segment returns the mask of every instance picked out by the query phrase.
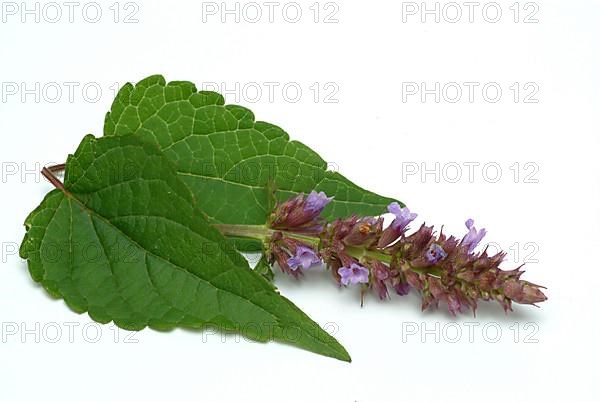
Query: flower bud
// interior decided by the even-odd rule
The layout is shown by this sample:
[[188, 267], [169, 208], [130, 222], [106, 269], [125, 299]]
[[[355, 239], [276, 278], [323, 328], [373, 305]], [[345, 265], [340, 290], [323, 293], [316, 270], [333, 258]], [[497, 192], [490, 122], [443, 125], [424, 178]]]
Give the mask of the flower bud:
[[371, 217], [367, 217], [356, 221], [351, 226], [349, 232], [342, 240], [344, 244], [351, 246], [370, 246], [381, 232], [381, 228], [383, 223], [383, 219], [376, 219]]
[[300, 194], [276, 206], [270, 217], [270, 227], [277, 229], [281, 229], [302, 232], [318, 233], [322, 231], [323, 227], [319, 221], [319, 215], [325, 207], [334, 197], [328, 197], [322, 192], [313, 191], [307, 196]]
[[521, 281], [514, 279], [512, 279], [503, 284], [504, 295], [509, 298], [518, 303], [525, 304], [533, 304], [547, 300], [547, 298], [540, 289], [540, 286], [525, 281]]

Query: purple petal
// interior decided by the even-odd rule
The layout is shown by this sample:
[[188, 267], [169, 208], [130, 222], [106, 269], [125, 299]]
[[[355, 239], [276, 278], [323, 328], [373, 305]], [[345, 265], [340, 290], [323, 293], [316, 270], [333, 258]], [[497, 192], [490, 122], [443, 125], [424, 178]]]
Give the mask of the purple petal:
[[388, 211], [396, 216], [391, 225], [396, 231], [400, 232], [404, 230], [410, 222], [411, 222], [417, 217], [417, 213], [411, 213], [408, 207], [401, 207], [397, 202], [393, 202], [388, 205]]
[[346, 267], [342, 267], [338, 269], [338, 273], [340, 276], [340, 280], [343, 285], [348, 285], [350, 282], [350, 278], [352, 274], [352, 270]]
[[287, 262], [290, 268], [295, 271], [296, 270], [302, 265], [302, 261], [296, 257], [292, 257], [288, 259]]
[[461, 245], [468, 247], [468, 252], [471, 253], [477, 246], [481, 241], [487, 232], [485, 229], [477, 230], [474, 226], [474, 219], [469, 219], [464, 223], [470, 231], [462, 238]]
[[369, 281], [369, 270], [361, 266], [358, 266], [358, 268], [353, 268], [353, 270], [358, 270], [358, 273], [355, 273], [356, 284], [361, 283], [368, 283]]
[[311, 213], [320, 213], [324, 208], [334, 197], [329, 197], [323, 192], [318, 193], [313, 190], [307, 197], [304, 206], [304, 211]]
[[401, 212], [402, 208], [397, 202], [393, 202], [389, 204], [387, 208], [389, 213], [391, 213], [397, 216], [402, 213]]
[[343, 285], [355, 285], [359, 283], [369, 283], [369, 270], [366, 268], [356, 263], [352, 263], [350, 267], [342, 267], [338, 269], [338, 273], [340, 276], [340, 280]]
[[425, 256], [429, 263], [434, 264], [435, 264], [447, 257], [447, 254], [442, 247], [437, 244], [433, 243], [428, 249], [425, 254]]
[[303, 246], [296, 247], [296, 255], [286, 260], [292, 270], [296, 270], [299, 266], [306, 270], [311, 267], [311, 266], [320, 262], [320, 258], [318, 256], [311, 248]]

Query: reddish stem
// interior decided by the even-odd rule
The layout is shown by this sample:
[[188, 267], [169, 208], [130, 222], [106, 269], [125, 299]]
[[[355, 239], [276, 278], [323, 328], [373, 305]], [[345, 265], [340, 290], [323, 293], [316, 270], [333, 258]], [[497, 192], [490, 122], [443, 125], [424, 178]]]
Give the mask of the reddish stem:
[[[49, 167], [51, 168], [44, 167], [41, 172], [44, 177], [52, 184], [58, 189], [64, 192], [66, 192], [65, 188], [62, 182], [55, 176], [53, 172], [62, 170], [64, 169], [64, 165], [63, 164], [63, 168], [57, 170], [55, 168], [54, 170], [55, 166]], [[60, 165], [55, 165], [58, 166], [62, 166]]]
[[54, 165], [53, 166], [49, 166], [47, 169], [51, 172], [56, 173], [61, 172], [65, 170], [66, 164], [64, 163], [60, 164]]

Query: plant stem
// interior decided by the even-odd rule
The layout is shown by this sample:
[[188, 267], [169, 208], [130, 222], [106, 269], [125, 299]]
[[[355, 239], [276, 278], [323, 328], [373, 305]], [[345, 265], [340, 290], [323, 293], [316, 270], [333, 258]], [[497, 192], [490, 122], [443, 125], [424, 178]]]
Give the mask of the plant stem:
[[[226, 236], [241, 237], [251, 238], [265, 242], [276, 232], [281, 230], [277, 230], [271, 229], [263, 225], [250, 225], [228, 224], [214, 224], [213, 226]], [[309, 243], [314, 246], [318, 246], [320, 242], [320, 238], [301, 234], [285, 231], [286, 236]]]
[[[268, 228], [264, 225], [217, 224], [212, 225], [219, 230], [225, 236], [252, 238], [266, 243], [271, 236], [277, 232], [283, 232], [286, 236], [309, 244], [317, 249], [319, 248], [321, 239], [317, 234], [313, 236]], [[366, 258], [378, 260], [389, 265], [392, 261], [392, 255], [376, 250], [368, 250], [362, 247], [347, 246], [345, 250], [349, 255], [359, 260]], [[435, 268], [417, 268], [410, 266], [410, 269], [418, 273], [426, 273], [433, 276], [440, 277], [442, 272]]]
[[58, 189], [64, 192], [66, 192], [63, 184], [54, 174], [52, 169], [44, 167], [41, 172], [44, 177], [52, 184]]
[[[313, 236], [285, 231], [271, 229], [263, 225], [250, 225], [228, 224], [214, 224], [213, 226], [219, 230], [224, 236], [243, 237], [259, 240], [265, 242], [276, 232], [284, 232], [287, 237], [302, 241], [318, 248], [321, 240], [317, 235]], [[363, 248], [350, 246], [345, 249], [348, 254], [358, 259], [365, 257], [376, 259], [388, 264], [391, 262], [392, 256], [388, 254], [374, 250], [367, 250]]]
[[391, 255], [379, 251], [373, 250], [368, 250], [364, 248], [358, 247], [354, 247], [348, 246], [345, 250], [348, 254], [360, 260], [363, 256], [364, 257], [375, 259], [388, 264], [391, 263], [392, 257]]
[[243, 237], [250, 238], [262, 241], [266, 241], [271, 234], [270, 230], [266, 226], [262, 225], [249, 225], [227, 224], [214, 224], [213, 226], [221, 232], [224, 236]]
[[65, 170], [66, 164], [64, 163], [60, 164], [58, 164], [56, 165], [50, 166], [47, 168], [50, 172], [55, 173], [57, 173]]

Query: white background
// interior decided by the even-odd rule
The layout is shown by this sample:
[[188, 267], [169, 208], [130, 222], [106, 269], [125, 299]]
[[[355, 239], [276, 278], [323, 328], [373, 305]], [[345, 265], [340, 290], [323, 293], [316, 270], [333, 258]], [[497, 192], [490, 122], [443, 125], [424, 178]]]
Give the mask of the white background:
[[[38, 14], [24, 15], [23, 4], [3, 4], [0, 40], [2, 202], [0, 225], [3, 264], [0, 273], [0, 401], [212, 400], [445, 401], [598, 400], [598, 357], [599, 209], [598, 128], [599, 86], [598, 1], [546, 1], [526, 6], [522, 1], [517, 23], [512, 0], [498, 2], [503, 14], [497, 23], [485, 21], [495, 18], [494, 7], [482, 16], [482, 1], [469, 23], [468, 8], [461, 3], [462, 19], [451, 24], [457, 10], [441, 2], [439, 24], [433, 15], [403, 15], [402, 1], [321, 2], [316, 22], [313, 1], [298, 1], [303, 14], [296, 24], [294, 10], [281, 1], [269, 23], [268, 8], [261, 1], [262, 19], [254, 23], [256, 8], [239, 6], [239, 23], [233, 13], [221, 21], [223, 6], [195, 1], [139, 1], [132, 6], [119, 3], [116, 24], [113, 2], [101, 2], [102, 16], [93, 24], [94, 10], [79, 2], [69, 23], [68, 7], [59, 2], [62, 18], [52, 24], [57, 9], [38, 4]], [[63, 161], [87, 132], [100, 136], [105, 112], [109, 109], [116, 85], [159, 73], [167, 78], [221, 86], [228, 90], [226, 101], [250, 107], [259, 119], [277, 124], [318, 152], [350, 179], [376, 192], [401, 199], [420, 215], [413, 227], [425, 220], [461, 236], [467, 216], [490, 232], [486, 240], [509, 250], [507, 270], [527, 260], [525, 279], [547, 286], [549, 299], [539, 307], [518, 306], [506, 316], [498, 305], [482, 303], [475, 319], [469, 313], [453, 319], [445, 310], [422, 312], [416, 294], [381, 302], [371, 294], [360, 309], [358, 289], [339, 290], [322, 268], [315, 268], [300, 283], [277, 273], [276, 282], [282, 292], [319, 323], [328, 327], [348, 350], [354, 360], [350, 365], [278, 343], [258, 344], [228, 336], [184, 330], [163, 333], [147, 330], [134, 334], [93, 324], [87, 315], [75, 315], [60, 301], [53, 300], [30, 279], [25, 264], [14, 252], [24, 233], [22, 222], [52, 186], [31, 171], [44, 164]], [[403, 96], [403, 89], [422, 82], [430, 89], [468, 82], [478, 83], [471, 103], [465, 85], [461, 99], [452, 104], [453, 92], [435, 94]], [[481, 88], [489, 82], [503, 90], [497, 103], [483, 97]], [[293, 91], [282, 94], [285, 85], [303, 89], [297, 102]], [[265, 82], [279, 83], [271, 100]], [[466, 163], [478, 163], [471, 181]], [[133, 12], [137, 23], [124, 23], [125, 16]], [[523, 22], [534, 10], [537, 23]], [[536, 88], [533, 104], [524, 100]], [[323, 22], [330, 13], [339, 22]], [[521, 88], [515, 103], [514, 82]], [[420, 176], [423, 168], [439, 172]], [[264, 90], [258, 100], [252, 88]], [[321, 89], [315, 100], [314, 83]], [[75, 86], [72, 99], [67, 86]]]

